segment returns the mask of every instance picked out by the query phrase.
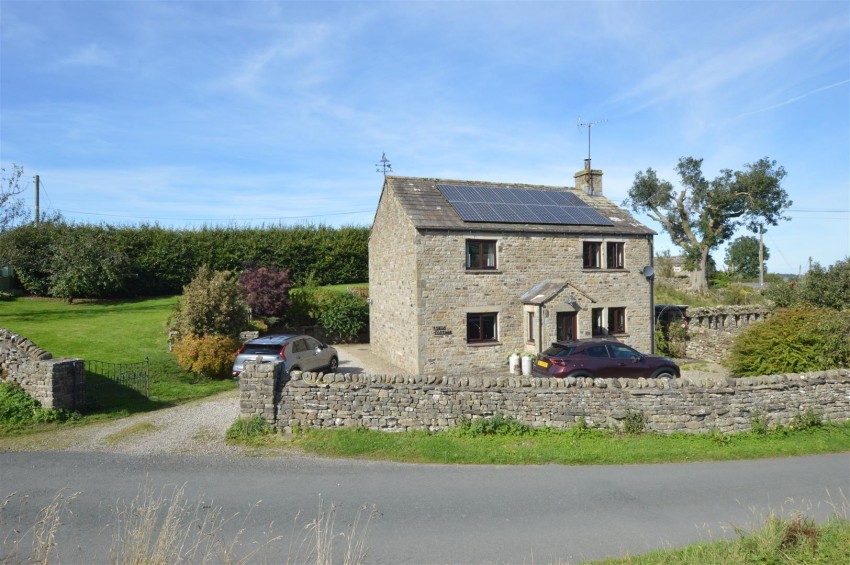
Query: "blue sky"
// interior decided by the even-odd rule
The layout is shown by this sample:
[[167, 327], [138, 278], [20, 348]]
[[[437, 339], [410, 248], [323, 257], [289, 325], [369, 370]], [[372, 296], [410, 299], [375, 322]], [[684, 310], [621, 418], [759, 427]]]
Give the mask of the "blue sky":
[[[374, 168], [384, 151], [398, 175], [571, 186], [587, 152], [587, 132], [576, 128], [577, 121], [608, 120], [592, 128], [593, 166], [604, 170], [604, 193], [615, 202], [623, 202], [636, 172], [651, 167], [673, 182], [679, 156], [701, 157], [706, 178], [768, 156], [788, 170], [784, 185], [794, 203], [788, 221], [766, 231], [770, 272], [805, 272], [809, 256], [825, 266], [850, 255], [850, 4], [846, 2], [336, 2], [0, 2], [0, 163], [23, 165], [27, 182], [37, 173], [42, 180], [42, 206], [82, 222], [147, 223], [184, 227], [206, 224], [314, 223], [370, 225], [383, 181]], [[655, 249], [677, 251], [664, 235], [658, 236]], [[724, 256], [722, 248], [712, 253], [720, 266]]]

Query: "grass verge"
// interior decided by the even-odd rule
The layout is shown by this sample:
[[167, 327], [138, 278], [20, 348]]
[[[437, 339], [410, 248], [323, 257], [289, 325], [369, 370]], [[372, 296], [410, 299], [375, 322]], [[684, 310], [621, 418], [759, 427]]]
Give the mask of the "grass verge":
[[[95, 405], [96, 412], [87, 414], [78, 422], [83, 423], [148, 411], [235, 388], [234, 381], [200, 379], [180, 369], [168, 349], [167, 336], [167, 322], [177, 297], [149, 299], [87, 302], [71, 304], [56, 300], [33, 298], [21, 298], [4, 303], [0, 311], [0, 325], [29, 339], [56, 357], [72, 357], [116, 363], [140, 362], [149, 357], [151, 368], [150, 399], [129, 389], [97, 377], [93, 377], [88, 395]], [[38, 426], [30, 431], [42, 431], [46, 426]]]
[[850, 422], [842, 424], [825, 424], [803, 430], [775, 429], [764, 433], [714, 434], [689, 434], [679, 433], [668, 435], [655, 433], [623, 434], [602, 430], [575, 428], [564, 431], [547, 429], [500, 435], [458, 433], [457, 429], [438, 433], [423, 431], [389, 433], [359, 429], [331, 430], [304, 430], [290, 436], [270, 433], [258, 426], [251, 434], [247, 421], [240, 430], [228, 434], [228, 441], [258, 448], [295, 449], [322, 456], [418, 463], [524, 465], [539, 464], [591, 465], [651, 464], [658, 463], [752, 459], [850, 451]]
[[748, 532], [736, 530], [740, 537], [734, 540], [697, 543], [683, 548], [655, 551], [640, 555], [593, 562], [598, 565], [661, 565], [665, 564], [688, 565], [722, 565], [734, 563], [795, 564], [813, 563], [836, 564], [848, 562], [847, 552], [850, 545], [850, 521], [845, 517], [834, 515], [823, 524], [819, 525], [803, 514], [796, 514], [786, 518], [770, 515], [759, 530]]

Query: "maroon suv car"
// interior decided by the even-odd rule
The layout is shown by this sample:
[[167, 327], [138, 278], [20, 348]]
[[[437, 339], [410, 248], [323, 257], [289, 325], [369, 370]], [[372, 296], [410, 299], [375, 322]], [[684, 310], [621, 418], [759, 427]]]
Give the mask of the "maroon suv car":
[[539, 355], [532, 372], [538, 376], [559, 377], [624, 378], [653, 377], [680, 377], [680, 369], [677, 364], [667, 358], [651, 355], [645, 355], [626, 345], [611, 339], [583, 340], [556, 342]]

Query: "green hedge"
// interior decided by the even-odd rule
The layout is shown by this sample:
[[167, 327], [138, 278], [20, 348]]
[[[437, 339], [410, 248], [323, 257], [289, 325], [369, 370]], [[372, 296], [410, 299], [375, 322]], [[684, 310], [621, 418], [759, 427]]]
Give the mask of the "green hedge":
[[828, 370], [850, 366], [850, 312], [840, 312], [824, 308], [792, 308], [778, 310], [765, 321], [751, 326], [734, 341], [729, 360], [729, 366], [733, 375], [741, 377]]
[[[104, 253], [118, 254], [124, 259], [120, 279], [110, 282], [110, 292], [96, 291], [77, 293], [73, 297], [106, 296], [112, 297], [178, 295], [204, 263], [214, 270], [240, 271], [251, 265], [290, 269], [294, 284], [301, 284], [309, 280], [320, 285], [356, 283], [368, 281], [368, 244], [369, 228], [354, 226], [335, 228], [318, 225], [261, 227], [257, 228], [211, 227], [177, 230], [154, 225], [116, 226], [46, 222], [39, 225], [26, 225], [0, 234], [0, 263], [13, 266], [25, 290], [34, 295], [58, 295], [53, 285], [58, 271], [79, 267], [62, 260], [70, 255], [64, 247], [70, 241], [97, 241]], [[100, 258], [86, 254], [88, 260], [96, 263]]]

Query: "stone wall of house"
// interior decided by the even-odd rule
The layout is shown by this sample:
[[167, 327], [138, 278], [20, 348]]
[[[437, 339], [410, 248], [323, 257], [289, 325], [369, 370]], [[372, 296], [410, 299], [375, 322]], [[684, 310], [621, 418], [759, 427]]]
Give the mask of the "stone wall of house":
[[374, 352], [394, 365], [412, 373], [418, 372], [419, 342], [418, 332], [419, 328], [416, 311], [417, 301], [417, 260], [415, 248], [418, 233], [388, 186], [381, 198], [369, 240], [369, 262], [370, 342], [381, 348]]
[[850, 369], [738, 379], [707, 385], [696, 384], [684, 379], [555, 379], [524, 377], [385, 376], [381, 375], [285, 373], [282, 364], [253, 363], [247, 365], [240, 379], [242, 417], [260, 416], [277, 429], [290, 433], [294, 427], [324, 429], [360, 427], [381, 431], [445, 430], [457, 424], [460, 418], [509, 416], [534, 427], [570, 428], [582, 418], [593, 427], [621, 427], [629, 412], [642, 412], [647, 422], [647, 429], [664, 433], [718, 431], [728, 433], [750, 430], [753, 416], [763, 413], [769, 424], [787, 424], [797, 415], [810, 409], [835, 422], [850, 420]]
[[[649, 239], [639, 236], [582, 236], [559, 234], [517, 234], [423, 230], [417, 242], [418, 269], [419, 343], [419, 364], [413, 374], [428, 375], [470, 374], [491, 372], [503, 368], [510, 353], [517, 351], [536, 353], [556, 339], [556, 321], [558, 312], [577, 312], [578, 337], [591, 337], [593, 309], [601, 309], [603, 326], [607, 326], [608, 308], [626, 307], [626, 334], [616, 338], [645, 352], [651, 349], [650, 283], [641, 271], [651, 259]], [[537, 284], [546, 280], [567, 282], [571, 285], [536, 312], [535, 320], [543, 326], [534, 329], [534, 341], [529, 340], [528, 315], [519, 298]], [[625, 268], [617, 270], [601, 269], [583, 269], [582, 244], [585, 240], [602, 242], [602, 265], [606, 264], [606, 242], [624, 242]], [[488, 239], [497, 241], [497, 268], [493, 270], [471, 271], [466, 269], [466, 243], [467, 239]], [[466, 316], [470, 313], [497, 313], [499, 338], [496, 343], [467, 344]]]
[[39, 401], [43, 407], [54, 409], [77, 410], [85, 404], [85, 371], [83, 359], [53, 359], [51, 354], [40, 348], [32, 342], [4, 328], [0, 328], [0, 380], [6, 380], [17, 383], [30, 395]]

